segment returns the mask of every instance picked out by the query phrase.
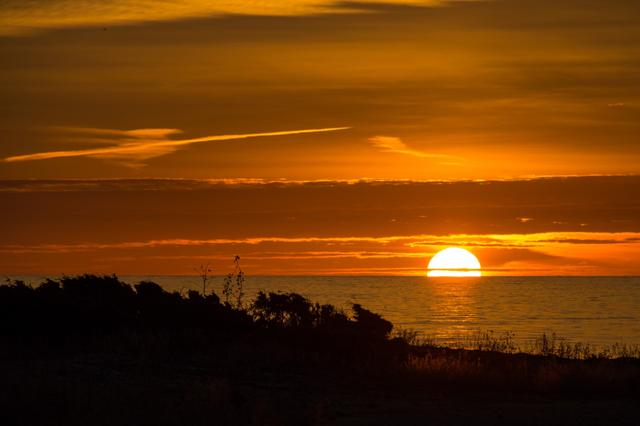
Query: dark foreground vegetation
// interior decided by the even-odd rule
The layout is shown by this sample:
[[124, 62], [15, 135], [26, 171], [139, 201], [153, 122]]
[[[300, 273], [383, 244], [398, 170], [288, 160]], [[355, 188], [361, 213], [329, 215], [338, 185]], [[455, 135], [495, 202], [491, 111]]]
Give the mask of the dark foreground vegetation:
[[141, 282], [131, 287], [114, 276], [81, 276], [47, 280], [35, 288], [15, 281], [0, 287], [0, 423], [7, 425], [208, 425], [243, 424], [257, 425], [546, 424], [640, 424], [640, 359], [630, 353], [615, 357], [610, 354], [593, 355], [583, 350], [545, 346], [538, 354], [516, 353], [512, 346], [491, 342], [474, 350], [445, 348], [417, 342], [411, 333], [392, 333], [392, 323], [356, 304], [348, 314], [332, 306], [314, 304], [298, 294], [261, 293], [250, 303], [243, 303], [240, 275], [226, 279], [221, 299], [212, 292], [205, 295], [207, 278], [204, 274], [202, 292], [169, 293], [153, 282]]

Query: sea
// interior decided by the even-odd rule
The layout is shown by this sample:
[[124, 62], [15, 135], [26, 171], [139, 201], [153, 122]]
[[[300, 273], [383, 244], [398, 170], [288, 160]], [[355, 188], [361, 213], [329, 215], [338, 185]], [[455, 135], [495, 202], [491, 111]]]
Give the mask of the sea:
[[[397, 330], [413, 330], [423, 339], [442, 344], [457, 344], [484, 333], [497, 337], [508, 336], [521, 346], [530, 345], [545, 334], [570, 343], [583, 343], [601, 347], [619, 344], [640, 345], [640, 277], [510, 277], [442, 278], [385, 276], [247, 276], [244, 285], [244, 302], [248, 304], [258, 291], [275, 292], [297, 292], [314, 302], [332, 304], [348, 312], [353, 304], [357, 303], [391, 321]], [[121, 276], [123, 281], [133, 284], [145, 279], [156, 282], [169, 291], [202, 290], [202, 282], [198, 276]], [[211, 277], [206, 289], [221, 294], [224, 277]], [[17, 277], [33, 284], [38, 284], [40, 277]]]

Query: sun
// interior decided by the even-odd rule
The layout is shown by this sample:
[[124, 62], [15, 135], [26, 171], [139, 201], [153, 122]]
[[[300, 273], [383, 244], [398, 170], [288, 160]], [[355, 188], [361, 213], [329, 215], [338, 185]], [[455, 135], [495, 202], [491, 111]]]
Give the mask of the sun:
[[476, 256], [469, 251], [465, 249], [454, 247], [450, 247], [439, 252], [433, 256], [429, 263], [427, 276], [432, 277], [478, 277], [482, 276], [480, 263]]

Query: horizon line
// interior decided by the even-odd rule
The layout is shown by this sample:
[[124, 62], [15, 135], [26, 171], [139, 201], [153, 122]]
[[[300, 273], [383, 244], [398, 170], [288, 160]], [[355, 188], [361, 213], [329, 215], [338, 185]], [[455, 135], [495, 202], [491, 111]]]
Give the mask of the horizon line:
[[[319, 277], [336, 278], [420, 278], [436, 280], [449, 279], [475, 280], [485, 278], [640, 278], [640, 274], [638, 275], [621, 274], [617, 275], [606, 274], [602, 275], [585, 275], [577, 274], [569, 275], [565, 274], [555, 275], [490, 275], [484, 274], [479, 277], [430, 277], [426, 274], [338, 274], [334, 273], [322, 274], [271, 274], [259, 273], [257, 274], [247, 274], [246, 278], [276, 277], [299, 278]], [[128, 274], [89, 272], [67, 273], [48, 274], [44, 273], [30, 274], [20, 274], [0, 273], [0, 276], [11, 279], [11, 277], [50, 278], [53, 276], [61, 278], [85, 275], [108, 276], [114, 275], [118, 277], [187, 277], [197, 279], [201, 278], [195, 274], [162, 274], [142, 273]], [[210, 277], [225, 277], [226, 274], [215, 275], [215, 274]]]
[[243, 177], [233, 178], [189, 178], [167, 177], [107, 177], [103, 178], [97, 177], [44, 178], [6, 178], [0, 177], [0, 183], [45, 182], [73, 183], [80, 182], [143, 182], [147, 181], [170, 182], [192, 182], [228, 185], [252, 184], [257, 185], [282, 184], [343, 183], [347, 184], [370, 183], [479, 183], [506, 182], [524, 182], [540, 180], [593, 178], [609, 178], [640, 177], [640, 173], [600, 174], [567, 174], [545, 175], [529, 175], [489, 178], [484, 178], [418, 179], [384, 178], [365, 177], [349, 179], [334, 178], [318, 179], [257, 178], [247, 178]]

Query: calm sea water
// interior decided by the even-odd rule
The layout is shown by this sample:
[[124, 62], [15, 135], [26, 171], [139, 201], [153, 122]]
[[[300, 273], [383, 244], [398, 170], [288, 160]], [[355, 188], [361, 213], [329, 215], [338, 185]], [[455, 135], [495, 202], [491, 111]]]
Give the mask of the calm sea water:
[[[513, 332], [518, 343], [524, 343], [538, 337], [544, 332], [553, 332], [567, 340], [600, 345], [619, 343], [640, 344], [640, 277], [485, 277], [477, 279], [433, 279], [422, 277], [262, 277], [248, 276], [245, 284], [246, 298], [251, 299], [258, 290], [297, 292], [316, 302], [333, 304], [346, 309], [353, 303], [359, 303], [368, 309], [379, 313], [399, 327], [413, 329], [442, 342], [454, 341], [479, 331]], [[132, 283], [145, 279], [153, 280], [169, 290], [201, 289], [198, 277], [166, 276], [126, 277], [122, 280]], [[222, 284], [222, 277], [213, 277], [209, 286], [220, 295]], [[29, 277], [27, 281], [38, 282], [35, 277]]]

